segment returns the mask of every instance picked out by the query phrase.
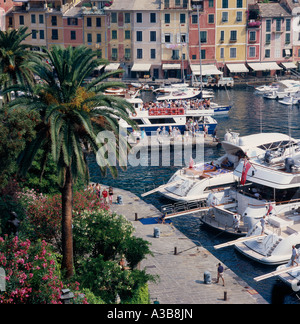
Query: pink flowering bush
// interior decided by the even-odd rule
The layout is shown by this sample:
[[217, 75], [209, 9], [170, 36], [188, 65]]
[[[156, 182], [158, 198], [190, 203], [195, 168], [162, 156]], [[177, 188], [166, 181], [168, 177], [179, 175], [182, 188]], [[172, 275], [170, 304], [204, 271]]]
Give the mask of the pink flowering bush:
[[[4, 268], [6, 275], [6, 290], [0, 294], [0, 304], [61, 304], [60, 296], [62, 287], [64, 288], [63, 282], [60, 279], [60, 273], [56, 257], [51, 251], [49, 247], [45, 241], [41, 241], [33, 245], [29, 240], [22, 241], [18, 237], [10, 238], [6, 236], [4, 239], [0, 236], [0, 268]], [[80, 299], [80, 303], [86, 303], [86, 299], [79, 296], [79, 283], [74, 283], [71, 288], [73, 288], [76, 302], [76, 298]]]
[[36, 190], [32, 189], [23, 189], [23, 190], [17, 193], [16, 196], [18, 200], [22, 202], [22, 204], [26, 206], [34, 203], [38, 201], [46, 201], [47, 198], [42, 193], [38, 193]]
[[[61, 193], [53, 196], [44, 196], [31, 192], [26, 194], [25, 199], [23, 194], [19, 194], [21, 199], [26, 200], [27, 227], [30, 224], [35, 239], [43, 239], [53, 244], [55, 242], [60, 242], [61, 230], [61, 216], [62, 210]], [[96, 193], [88, 190], [74, 192], [73, 201], [73, 215], [79, 215], [85, 211], [92, 211], [100, 209], [108, 209], [97, 197]]]

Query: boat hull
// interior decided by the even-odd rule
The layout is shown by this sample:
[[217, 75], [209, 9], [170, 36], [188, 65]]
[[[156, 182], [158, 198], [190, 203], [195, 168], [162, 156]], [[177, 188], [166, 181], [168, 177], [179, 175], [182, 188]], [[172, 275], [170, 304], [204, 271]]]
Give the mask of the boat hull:
[[[185, 124], [173, 124], [169, 125], [163, 124], [160, 124], [156, 125], [141, 125], [140, 128], [145, 130], [146, 135], [149, 136], [156, 134], [157, 130], [166, 127], [168, 132], [168, 130], [169, 126], [178, 128], [181, 134], [184, 134], [186, 130], [186, 128]], [[217, 126], [217, 123], [213, 123], [209, 124], [205, 124], [208, 129], [208, 133], [209, 135], [213, 135], [215, 130]], [[203, 131], [203, 125], [199, 125], [199, 131]], [[129, 127], [126, 129], [130, 132], [132, 132], [134, 130], [130, 127]]]
[[291, 255], [282, 255], [275, 257], [267, 257], [260, 254], [251, 249], [243, 243], [240, 243], [235, 245], [236, 250], [245, 256], [259, 263], [266, 265], [272, 266], [279, 265], [287, 263], [290, 259]]

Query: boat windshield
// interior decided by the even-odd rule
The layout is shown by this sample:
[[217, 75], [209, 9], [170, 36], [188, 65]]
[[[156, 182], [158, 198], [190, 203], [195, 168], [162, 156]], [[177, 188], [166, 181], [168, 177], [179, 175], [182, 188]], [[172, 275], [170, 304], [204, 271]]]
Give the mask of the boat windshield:
[[276, 150], [280, 148], [286, 148], [299, 145], [294, 141], [275, 141], [277, 142], [273, 142], [261, 145], [261, 146], [258, 147], [263, 150]]

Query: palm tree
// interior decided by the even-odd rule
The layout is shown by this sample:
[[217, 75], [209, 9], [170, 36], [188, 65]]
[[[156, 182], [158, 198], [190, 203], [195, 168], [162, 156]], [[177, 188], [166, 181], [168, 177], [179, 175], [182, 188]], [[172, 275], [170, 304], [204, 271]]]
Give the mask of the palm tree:
[[[31, 33], [27, 33], [27, 27], [23, 27], [17, 30], [10, 29], [7, 31], [0, 31], [0, 75], [5, 75], [5, 78], [1, 78], [0, 83], [1, 81], [0, 87], [6, 88], [12, 85], [21, 84], [32, 85], [35, 81], [33, 71], [34, 64], [39, 64], [44, 56], [41, 52], [32, 51], [33, 46], [24, 44], [24, 42]], [[9, 94], [8, 93], [5, 100], [9, 100]]]
[[[110, 73], [98, 78], [85, 86], [84, 81], [102, 61], [95, 58], [96, 52], [82, 46], [76, 48], [69, 48], [53, 47], [50, 51], [46, 50], [50, 64], [43, 64], [36, 66], [35, 73], [41, 78], [42, 83], [23, 90], [25, 94], [11, 102], [10, 106], [14, 108], [20, 108], [39, 112], [42, 122], [37, 129], [37, 136], [35, 140], [28, 144], [19, 158], [20, 172], [24, 175], [30, 167], [38, 150], [42, 148], [45, 153], [43, 161], [47, 161], [47, 155], [51, 153], [58, 168], [58, 183], [61, 188], [62, 198], [62, 252], [63, 256], [62, 267], [66, 272], [67, 279], [73, 275], [73, 250], [72, 227], [72, 207], [73, 185], [79, 176], [88, 182], [89, 178], [88, 166], [85, 156], [85, 148], [89, 147], [96, 154], [101, 146], [97, 141], [97, 133], [102, 130], [108, 130], [117, 135], [119, 130], [118, 123], [120, 118], [126, 120], [130, 125], [135, 126], [129, 117], [129, 111], [133, 111], [133, 107], [124, 99], [103, 95], [103, 89], [111, 87], [112, 83], [100, 84]], [[120, 152], [122, 148], [116, 135], [117, 142], [116, 153]], [[116, 167], [109, 167], [115, 175]]]

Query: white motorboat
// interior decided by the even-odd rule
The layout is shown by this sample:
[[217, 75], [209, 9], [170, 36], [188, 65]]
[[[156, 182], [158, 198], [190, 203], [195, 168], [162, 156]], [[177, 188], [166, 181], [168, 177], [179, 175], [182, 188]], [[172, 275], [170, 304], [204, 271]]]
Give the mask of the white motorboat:
[[239, 163], [239, 160], [246, 155], [251, 159], [255, 157], [259, 154], [264, 154], [269, 147], [269, 143], [274, 143], [274, 141], [281, 143], [289, 142], [289, 137], [283, 134], [275, 133], [263, 133], [240, 137], [238, 133], [227, 132], [222, 143], [225, 154], [220, 158], [212, 162], [196, 164], [193, 168], [186, 167], [177, 171], [169, 181], [169, 186], [165, 185], [158, 188], [156, 191], [166, 198], [175, 201], [183, 201], [188, 202], [198, 200], [207, 199], [211, 192], [221, 191], [225, 188], [230, 186], [239, 179], [232, 173]]
[[297, 93], [293, 93], [288, 95], [283, 98], [283, 100], [280, 100], [279, 103], [286, 105], [298, 105], [300, 102], [300, 91], [295, 92]]
[[263, 94], [263, 97], [267, 99], [274, 99], [279, 100], [277, 99], [282, 99], [287, 96], [294, 94], [300, 89], [300, 83], [297, 81], [287, 80], [285, 81], [281, 81], [280, 84], [279, 88], [268, 91]]
[[269, 92], [274, 90], [278, 90], [280, 86], [278, 83], [274, 83], [276, 84], [267, 85], [263, 85], [255, 88], [256, 92], [256, 93], [263, 94], [266, 92]]
[[[300, 280], [300, 270], [299, 268], [295, 263], [293, 267], [292, 264], [292, 260], [291, 260], [286, 264], [282, 265], [277, 268], [277, 271], [284, 271], [284, 273], [278, 275], [278, 278], [293, 289], [294, 291], [298, 292], [299, 288], [298, 284]], [[300, 266], [300, 251], [299, 246], [297, 246], [298, 252], [298, 258], [294, 259]]]
[[[197, 122], [199, 132], [203, 132], [205, 126], [208, 134], [212, 135], [217, 125], [217, 121], [213, 118], [214, 110], [186, 110], [183, 108], [162, 108], [145, 110], [143, 101], [138, 98], [133, 98], [131, 99], [127, 99], [128, 102], [132, 103], [135, 109], [135, 112], [131, 114], [131, 119], [136, 122], [141, 130], [144, 130], [147, 136], [151, 136], [153, 134], [157, 134], [157, 132], [168, 131], [175, 128], [180, 134], [184, 134], [186, 130], [186, 125], [189, 120], [192, 119]], [[134, 131], [128, 123], [123, 120], [120, 120], [120, 126], [130, 132]]]
[[[251, 228], [256, 224], [257, 220], [265, 214], [268, 203], [261, 197], [260, 192], [264, 192], [264, 188], [257, 189], [258, 183], [251, 186], [248, 185], [238, 190], [232, 189], [218, 192], [212, 191], [207, 200], [207, 205], [212, 207], [209, 213], [202, 218], [203, 222], [220, 230], [241, 236], [246, 235]], [[291, 140], [287, 135], [281, 134], [260, 134], [265, 137], [265, 143], [257, 147], [249, 157], [251, 165], [255, 163], [259, 156], [268, 166], [276, 163], [280, 163], [293, 154], [299, 151], [299, 146], [295, 140]], [[237, 170], [243, 165], [243, 159], [233, 172], [237, 179], [240, 179], [240, 174], [237, 174]], [[240, 223], [239, 231], [234, 231], [234, 224], [237, 217]], [[272, 198], [273, 190], [265, 189], [265, 195], [268, 192], [268, 198]], [[249, 171], [253, 172], [256, 167]], [[251, 135], [255, 137], [260, 135]], [[254, 206], [253, 208], [248, 206]]]
[[[298, 143], [292, 139], [286, 143], [286, 147], [284, 152], [280, 148], [280, 156], [271, 157], [269, 150], [263, 155], [251, 160], [251, 165], [248, 172], [247, 178], [248, 184], [238, 189], [235, 194], [236, 200], [236, 207], [244, 222], [250, 229], [247, 235], [247, 241], [234, 244], [241, 253], [254, 260], [267, 265], [278, 265], [288, 262], [291, 256], [291, 246], [300, 244], [300, 194], [299, 190], [300, 178], [300, 151]], [[244, 164], [242, 160], [233, 173], [240, 178], [243, 174]], [[267, 214], [267, 225], [263, 233], [260, 221]], [[277, 146], [275, 142], [273, 144]]]
[[154, 92], [157, 96], [157, 101], [169, 101], [178, 100], [191, 99], [200, 98], [207, 99], [215, 97], [212, 91], [203, 90], [201, 93], [201, 90], [197, 88], [192, 88], [190, 87], [186, 84], [172, 84], [171, 86], [167, 87], [162, 87], [155, 90], [154, 91]]

